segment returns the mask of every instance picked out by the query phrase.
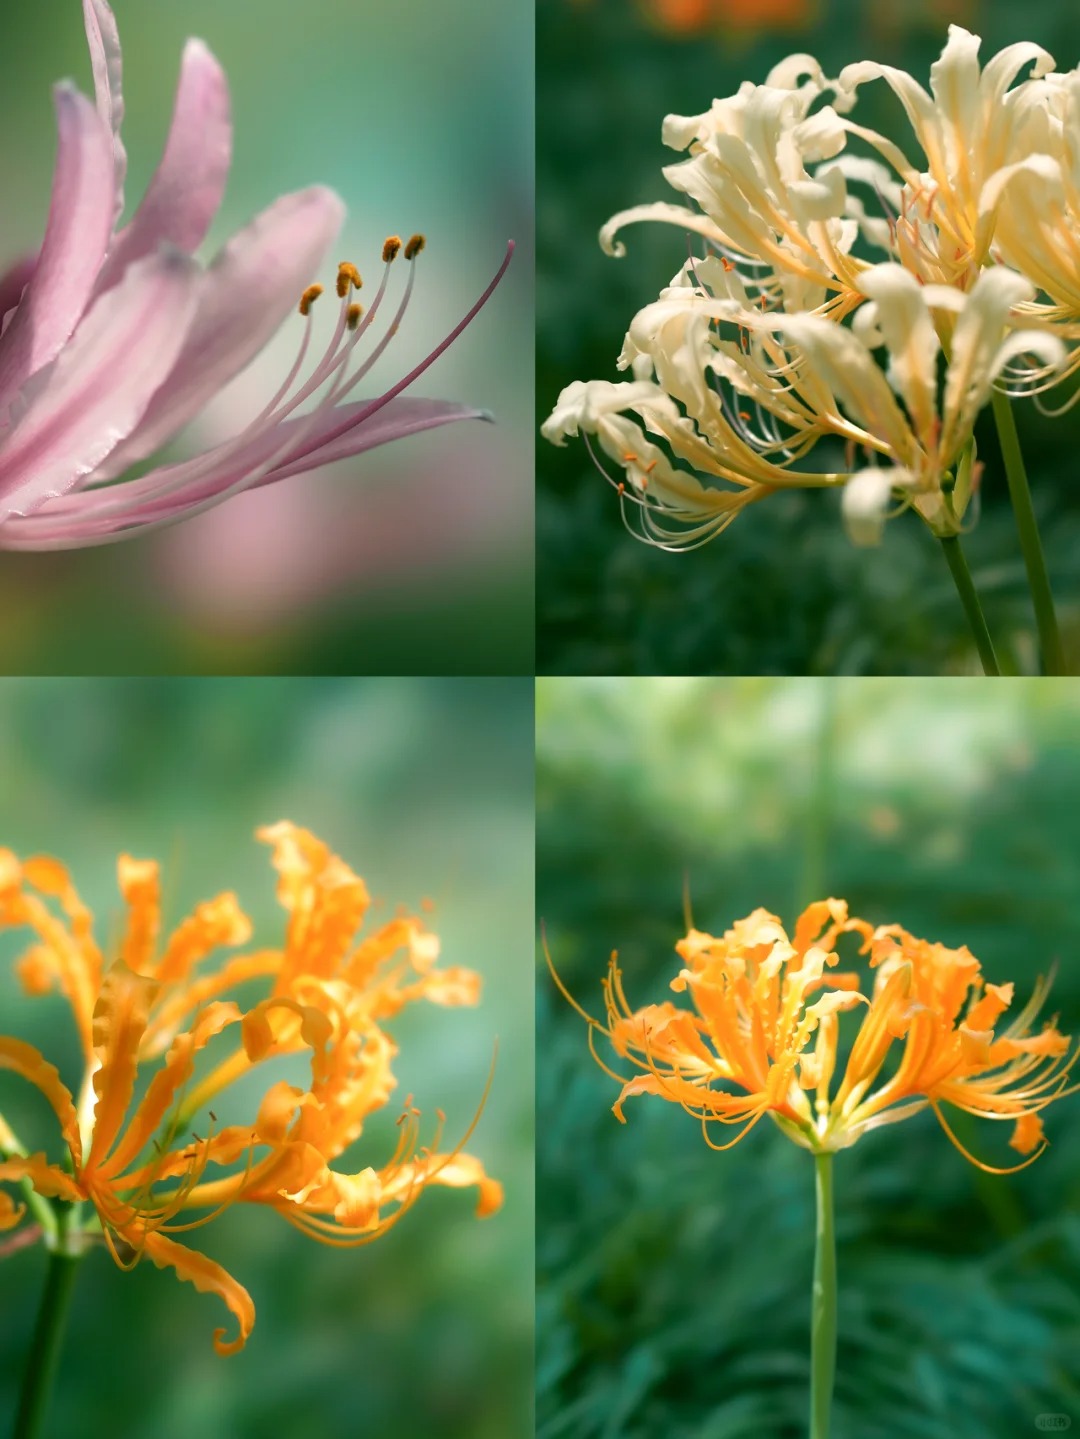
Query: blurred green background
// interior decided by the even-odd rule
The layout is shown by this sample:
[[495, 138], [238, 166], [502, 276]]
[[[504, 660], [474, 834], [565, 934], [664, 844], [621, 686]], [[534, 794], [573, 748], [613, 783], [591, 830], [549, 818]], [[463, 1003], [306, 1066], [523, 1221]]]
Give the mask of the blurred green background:
[[[717, 934], [759, 905], [791, 921], [807, 896], [840, 895], [869, 922], [900, 922], [918, 936], [971, 948], [992, 981], [1015, 980], [1018, 1000], [1055, 964], [1059, 967], [1049, 1007], [1066, 1033], [1080, 1030], [1080, 912], [1076, 904], [1080, 824], [1080, 686], [1061, 681], [910, 680], [544, 680], [538, 691], [538, 904], [556, 965], [571, 991], [596, 1015], [609, 952], [618, 949], [632, 1006], [663, 1000], [677, 971], [684, 875], [689, 879], [695, 924]], [[811, 1157], [765, 1122], [724, 1155], [707, 1150], [698, 1125], [673, 1105], [649, 1098], [628, 1101], [625, 1128], [609, 1112], [618, 1089], [589, 1058], [584, 1024], [559, 997], [541, 965], [538, 1006], [538, 1439], [795, 1439], [805, 1435], [814, 1200]], [[840, 1290], [839, 1359], [833, 1439], [1018, 1439], [1050, 1413], [1080, 1419], [1080, 1095], [1045, 1111], [1050, 1148], [1031, 1169], [1007, 1179], [982, 1173], [955, 1152], [929, 1112], [865, 1136], [835, 1161]], [[949, 1112], [965, 1142], [990, 1164], [1016, 1162], [1007, 1129]]]
[[[532, 683], [508, 680], [218, 680], [62, 681], [0, 681], [0, 771], [5, 777], [3, 843], [21, 854], [43, 851], [63, 857], [97, 918], [99, 939], [115, 936], [121, 912], [114, 866], [119, 851], [162, 860], [167, 921], [224, 888], [235, 888], [262, 944], [279, 944], [284, 930], [267, 849], [251, 837], [255, 825], [287, 816], [310, 827], [364, 876], [384, 918], [431, 897], [445, 962], [472, 966], [483, 975], [484, 997], [477, 1010], [414, 1005], [390, 1027], [401, 1048], [396, 1097], [352, 1153], [357, 1167], [383, 1161], [393, 1149], [398, 1101], [411, 1092], [430, 1123], [441, 1105], [449, 1136], [461, 1135], [475, 1111], [498, 1038], [498, 1065], [488, 1105], [468, 1146], [506, 1186], [505, 1208], [483, 1223], [474, 1219], [475, 1192], [432, 1189], [400, 1224], [369, 1248], [339, 1251], [314, 1243], [256, 1205], [228, 1211], [189, 1240], [221, 1262], [250, 1290], [258, 1313], [245, 1351], [228, 1359], [214, 1355], [211, 1332], [230, 1320], [219, 1300], [145, 1263], [124, 1274], [101, 1249], [81, 1269], [48, 1432], [52, 1436], [111, 1434], [120, 1439], [312, 1439], [312, 1435], [440, 1435], [450, 1439], [504, 1439], [531, 1432], [533, 1299], [533, 1034], [532, 1011], [533, 832]], [[0, 934], [0, 1031], [37, 1043], [73, 1085], [79, 1078], [79, 1057], [65, 1003], [22, 997], [11, 971], [26, 934]], [[43, 1276], [44, 1255], [34, 1248], [0, 1263], [0, 1415], [10, 1416]], [[41, 1107], [11, 1075], [0, 1076], [0, 1108], [44, 1143], [56, 1143]], [[262, 1084], [232, 1098], [238, 1113], [258, 1103]]]
[[[772, 65], [789, 53], [809, 50], [832, 76], [852, 60], [876, 59], [910, 70], [924, 87], [953, 20], [983, 35], [983, 60], [1014, 40], [1037, 40], [1068, 70], [1080, 60], [1080, 9], [1052, 0], [897, 0], [890, 5], [844, 0], [538, 0], [538, 92], [537, 422], [547, 417], [561, 389], [573, 379], [619, 378], [614, 364], [631, 317], [665, 286], [687, 254], [683, 237], [669, 225], [637, 225], [628, 230], [626, 259], [604, 257], [595, 239], [601, 224], [616, 211], [641, 202], [675, 198], [659, 171], [678, 157], [660, 143], [666, 113], [697, 114], [747, 80], [762, 83]], [[538, 667], [547, 674], [976, 674], [978, 664], [938, 543], [914, 516], [889, 524], [882, 548], [857, 551], [841, 529], [838, 496], [817, 492], [776, 496], [746, 511], [725, 534], [701, 549], [681, 556], [651, 550], [625, 533], [615, 499], [579, 443], [560, 450], [538, 439]], [[1080, 502], [1073, 461], [1080, 435], [1079, 415], [1043, 420], [1026, 401], [1017, 415], [1067, 648], [1080, 665]], [[976, 435], [984, 462], [983, 512], [966, 550], [1003, 662], [1019, 673], [1036, 673], [1032, 616], [991, 419], [984, 413]], [[857, 119], [896, 136], [910, 153], [910, 130], [894, 97], [881, 81], [860, 93]]]
[[[429, 243], [403, 330], [372, 374], [374, 384], [390, 385], [440, 342], [488, 283], [511, 236], [519, 243], [508, 277], [475, 323], [417, 384], [415, 394], [466, 401], [495, 413], [497, 426], [468, 423], [425, 434], [235, 501], [162, 535], [89, 553], [0, 556], [0, 672], [16, 674], [235, 673], [532, 673], [533, 6], [526, 0], [416, 0], [405, 10], [344, 0], [261, 0], [257, 8], [237, 0], [114, 0], [123, 47], [129, 215], [161, 156], [184, 39], [204, 38], [228, 72], [236, 146], [225, 204], [204, 251], [208, 255], [280, 194], [318, 182], [335, 187], [349, 208], [345, 233], [327, 264], [351, 257], [367, 277], [388, 233], [423, 230]], [[5, 135], [0, 268], [39, 243], [47, 210], [55, 143], [50, 86], [67, 75], [93, 93], [79, 0], [38, 0], [5, 8], [5, 42], [0, 58], [0, 124]], [[180, 449], [191, 453], [242, 428], [276, 388], [294, 357], [296, 332], [290, 326]], [[327, 310], [315, 332], [327, 336], [333, 319]]]

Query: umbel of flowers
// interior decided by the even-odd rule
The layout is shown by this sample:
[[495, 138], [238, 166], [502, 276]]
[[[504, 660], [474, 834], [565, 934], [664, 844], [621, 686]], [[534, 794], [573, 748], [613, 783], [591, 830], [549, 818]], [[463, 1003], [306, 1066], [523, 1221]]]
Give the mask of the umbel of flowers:
[[[1041, 394], [1080, 367], [1080, 74], [1059, 72], [1051, 55], [1034, 44], [1012, 44], [980, 67], [979, 38], [954, 25], [926, 90], [901, 69], [869, 62], [850, 65], [831, 80], [808, 55], [794, 55], [774, 68], [762, 86], [748, 82], [700, 116], [667, 116], [663, 140], [686, 157], [662, 170], [680, 203], [643, 204], [610, 219], [600, 241], [613, 256], [625, 253], [618, 232], [637, 220], [666, 223], [689, 235], [689, 252], [668, 287], [632, 320], [618, 363], [628, 381], [577, 381], [565, 388], [543, 430], [554, 444], [582, 434], [617, 492], [627, 524], [651, 545], [674, 549], [692, 548], [716, 536], [747, 506], [787, 488], [841, 488], [845, 521], [856, 543], [875, 543], [889, 515], [913, 509], [939, 538], [953, 539], [972, 523], [979, 476], [972, 435], [977, 414], [995, 395]], [[911, 143], [895, 143], [856, 119], [861, 90], [880, 78], [894, 90], [910, 123]]]
[[[1050, 985], [1040, 980], [1028, 1002], [1013, 1014], [1014, 985], [989, 982], [969, 949], [928, 942], [895, 925], [875, 926], [849, 915], [846, 902], [832, 898], [810, 904], [789, 934], [777, 916], [759, 908], [719, 936], [692, 928], [675, 946], [683, 965], [670, 984], [679, 999], [634, 1009], [627, 1000], [616, 954], [603, 984], [605, 1018], [592, 1017], [569, 993], [551, 966], [557, 985], [588, 1025], [592, 1056], [621, 1087], [612, 1109], [621, 1121], [626, 1100], [646, 1094], [676, 1105], [697, 1120], [708, 1148], [722, 1151], [738, 1143], [765, 1118], [814, 1156], [817, 1212], [811, 1328], [809, 1439], [828, 1439], [837, 1349], [837, 1267], [833, 1214], [834, 1156], [873, 1130], [931, 1109], [959, 1152], [990, 1174], [1012, 1173], [1033, 1163], [1047, 1147], [1041, 1114], [1051, 1103], [1080, 1089], [1070, 1075], [1080, 1051], [1052, 1020], [1035, 1027]], [[1022, 1158], [1010, 1168], [995, 1168], [965, 1149], [946, 1116], [946, 1107], [1011, 1126], [1010, 1144]], [[858, 935], [872, 978], [840, 966], [838, 943], [845, 934]], [[604, 1036], [620, 1068], [614, 1068], [596, 1049], [596, 1036]], [[850, 1025], [846, 1063], [838, 1064], [844, 1025]]]
[[[51, 857], [19, 858], [0, 850], [0, 926], [30, 929], [36, 939], [17, 965], [22, 985], [33, 996], [59, 991], [70, 1007], [85, 1064], [80, 1092], [73, 1096], [48, 1058], [18, 1037], [0, 1037], [0, 1069], [14, 1071], [42, 1092], [59, 1125], [58, 1158], [28, 1151], [0, 1115], [0, 1183], [23, 1186], [25, 1204], [0, 1190], [0, 1229], [35, 1218], [49, 1247], [75, 1253], [99, 1236], [125, 1268], [144, 1258], [224, 1300], [240, 1327], [234, 1339], [216, 1330], [214, 1345], [224, 1355], [243, 1347], [255, 1319], [249, 1294], [223, 1267], [175, 1238], [240, 1202], [265, 1206], [314, 1239], [336, 1246], [365, 1245], [396, 1224], [429, 1184], [477, 1187], [481, 1217], [501, 1206], [501, 1187], [463, 1147], [473, 1126], [458, 1143], [441, 1149], [442, 1113], [422, 1144], [420, 1112], [408, 1098], [401, 1111], [396, 1148], [380, 1165], [340, 1166], [341, 1157], [362, 1135], [367, 1118], [387, 1105], [395, 1088], [393, 1019], [418, 999], [448, 1007], [477, 1003], [481, 980], [467, 968], [438, 966], [439, 940], [418, 917], [402, 914], [356, 939], [370, 901], [364, 881], [312, 834], [288, 822], [257, 832], [271, 847], [287, 929], [283, 945], [251, 949], [252, 926], [230, 892], [203, 903], [164, 940], [162, 936], [158, 864], [121, 856], [118, 881], [127, 913], [119, 946], [107, 955], [97, 944], [92, 918], [63, 866]], [[235, 1082], [286, 1056], [307, 1056], [307, 1084], [268, 1077], [257, 1110], [242, 1122], [219, 1124], [213, 1107]], [[216, 966], [206, 963], [215, 950], [237, 948]], [[75, 1206], [60, 1222], [52, 1199]]]
[[[981, 1168], [1000, 1173], [962, 1148], [942, 1107], [1012, 1124], [1010, 1143], [1023, 1157], [1017, 1168], [1033, 1162], [1047, 1146], [1040, 1114], [1051, 1102], [1080, 1088], [1069, 1079], [1078, 1052], [1052, 1021], [1035, 1028], [1050, 985], [1041, 980], [1028, 1002], [1013, 1015], [1014, 985], [988, 982], [970, 951], [916, 938], [898, 925], [874, 926], [850, 915], [843, 900], [829, 899], [812, 904], [800, 915], [790, 937], [778, 917], [760, 908], [718, 937], [692, 928], [675, 947], [683, 963], [670, 988], [691, 1005], [666, 1002], [633, 1009], [626, 998], [616, 955], [603, 984], [605, 1019], [593, 1018], [571, 999], [594, 1033], [605, 1034], [617, 1058], [637, 1072], [625, 1076], [603, 1065], [622, 1085], [613, 1110], [621, 1121], [627, 1098], [650, 1094], [678, 1105], [699, 1121], [710, 1148], [730, 1148], [767, 1116], [795, 1143], [819, 1155], [843, 1150], [874, 1129], [931, 1108], [954, 1144]], [[867, 985], [855, 971], [839, 968], [838, 940], [848, 932], [858, 936], [872, 976]], [[853, 1024], [852, 1044], [843, 1071], [838, 1073], [838, 1048], [843, 1022]]]

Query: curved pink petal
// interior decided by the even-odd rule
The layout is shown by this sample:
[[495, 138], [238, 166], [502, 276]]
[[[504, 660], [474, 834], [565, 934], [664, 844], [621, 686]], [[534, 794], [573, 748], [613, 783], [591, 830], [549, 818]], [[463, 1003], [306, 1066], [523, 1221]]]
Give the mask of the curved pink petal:
[[7, 315], [17, 307], [20, 302], [26, 286], [32, 277], [37, 266], [37, 252], [20, 259], [0, 276], [0, 328]]
[[0, 451], [0, 515], [27, 514], [49, 498], [62, 495], [96, 467], [135, 426], [150, 399], [171, 370], [192, 319], [201, 275], [195, 262], [177, 251], [168, 251], [132, 265], [119, 285], [97, 301], [49, 372], [32, 383], [26, 411]]
[[141, 424], [102, 470], [102, 478], [111, 478], [160, 447], [254, 358], [280, 326], [318, 270], [341, 226], [345, 208], [336, 193], [323, 187], [315, 187], [280, 198], [227, 244], [209, 269], [194, 322], [167, 386], [153, 399]]
[[[91, 542], [128, 527], [161, 524], [211, 508], [218, 501], [238, 492], [246, 475], [255, 473], [269, 461], [273, 467], [253, 480], [253, 488], [269, 484], [416, 433], [461, 420], [492, 418], [487, 412], [451, 402], [407, 398], [392, 401], [351, 432], [339, 433], [343, 418], [366, 410], [367, 401], [325, 412], [313, 430], [302, 429], [305, 419], [293, 420], [256, 438], [237, 452], [223, 445], [219, 463], [207, 473], [205, 456], [158, 469], [117, 489], [105, 489], [72, 494], [45, 507], [28, 523], [13, 519], [0, 526], [0, 547], [32, 548], [39, 533], [42, 549]], [[318, 436], [333, 427], [334, 437], [320, 448]], [[168, 494], [155, 498], [164, 486], [174, 486]], [[289, 449], [290, 438], [303, 435], [298, 441]], [[115, 507], [121, 499], [125, 502], [121, 511]], [[97, 514], [106, 505], [112, 512]]]
[[107, 0], [83, 0], [85, 30], [92, 64], [98, 113], [110, 132], [113, 163], [113, 225], [119, 219], [124, 203], [123, 191], [127, 165], [126, 151], [119, 136], [124, 115], [121, 50], [116, 20]]
[[193, 39], [185, 47], [172, 120], [162, 160], [132, 221], [116, 237], [98, 283], [99, 294], [116, 282], [127, 265], [153, 251], [165, 240], [190, 253], [201, 244], [221, 203], [230, 166], [232, 137], [227, 79], [217, 61], [201, 41]]
[[113, 214], [112, 183], [113, 158], [110, 137], [90, 102], [68, 85], [55, 89], [59, 144], [49, 216], [41, 252], [21, 303], [0, 339], [0, 416], [29, 376], [54, 359], [73, 332], [89, 300], [109, 243]]

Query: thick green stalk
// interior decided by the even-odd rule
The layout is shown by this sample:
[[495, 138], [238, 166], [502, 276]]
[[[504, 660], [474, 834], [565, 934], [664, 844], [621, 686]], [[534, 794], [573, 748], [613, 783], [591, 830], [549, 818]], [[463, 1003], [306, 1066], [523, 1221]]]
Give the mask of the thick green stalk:
[[992, 397], [992, 406], [1006, 471], [1006, 475], [1037, 624], [1044, 675], [1063, 675], [1067, 673], [1044, 554], [1039, 534], [1012, 408], [1009, 397], [994, 389]]
[[812, 1300], [811, 1339], [811, 1392], [810, 1439], [828, 1439], [836, 1362], [837, 1336], [837, 1287], [835, 1238], [833, 1216], [833, 1154], [820, 1152], [816, 1157], [816, 1237]]
[[81, 1253], [69, 1251], [62, 1242], [59, 1247], [50, 1251], [46, 1282], [24, 1375], [12, 1439], [37, 1439], [41, 1432], [62, 1342], [76, 1272]]
[[997, 676], [1001, 673], [980, 601], [971, 576], [958, 536], [941, 536], [940, 542], [971, 629], [985, 674]]

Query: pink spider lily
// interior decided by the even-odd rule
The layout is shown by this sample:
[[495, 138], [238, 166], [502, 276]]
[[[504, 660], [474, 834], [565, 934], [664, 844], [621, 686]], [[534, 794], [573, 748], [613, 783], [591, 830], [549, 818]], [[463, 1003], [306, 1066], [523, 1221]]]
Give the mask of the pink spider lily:
[[[455, 420], [489, 417], [469, 406], [402, 395], [474, 318], [501, 280], [513, 251], [512, 241], [492, 282], [452, 332], [403, 378], [375, 399], [349, 399], [388, 346], [408, 307], [423, 237], [387, 240], [381, 281], [366, 313], [352, 298], [361, 276], [351, 263], [340, 265], [336, 285], [342, 306], [323, 357], [311, 365], [312, 302], [322, 288], [311, 284], [340, 228], [345, 208], [334, 192], [318, 186], [280, 198], [230, 241], [206, 269], [193, 258], [220, 205], [230, 162], [231, 132], [226, 76], [202, 42], [191, 39], [185, 49], [172, 123], [161, 163], [131, 221], [119, 231], [126, 161], [122, 141], [121, 53], [115, 19], [106, 0], [82, 0], [96, 92], [96, 106], [67, 83], [55, 90], [59, 143], [49, 216], [40, 252], [0, 278], [0, 548], [63, 549], [113, 542], [187, 518], [235, 495]], [[117, 484], [124, 471], [154, 455], [260, 352], [301, 298], [302, 329], [296, 360], [269, 403], [235, 437], [196, 457]], [[385, 325], [392, 264], [401, 254], [409, 272], [404, 292]], [[361, 361], [357, 351], [378, 325], [381, 334]]]

